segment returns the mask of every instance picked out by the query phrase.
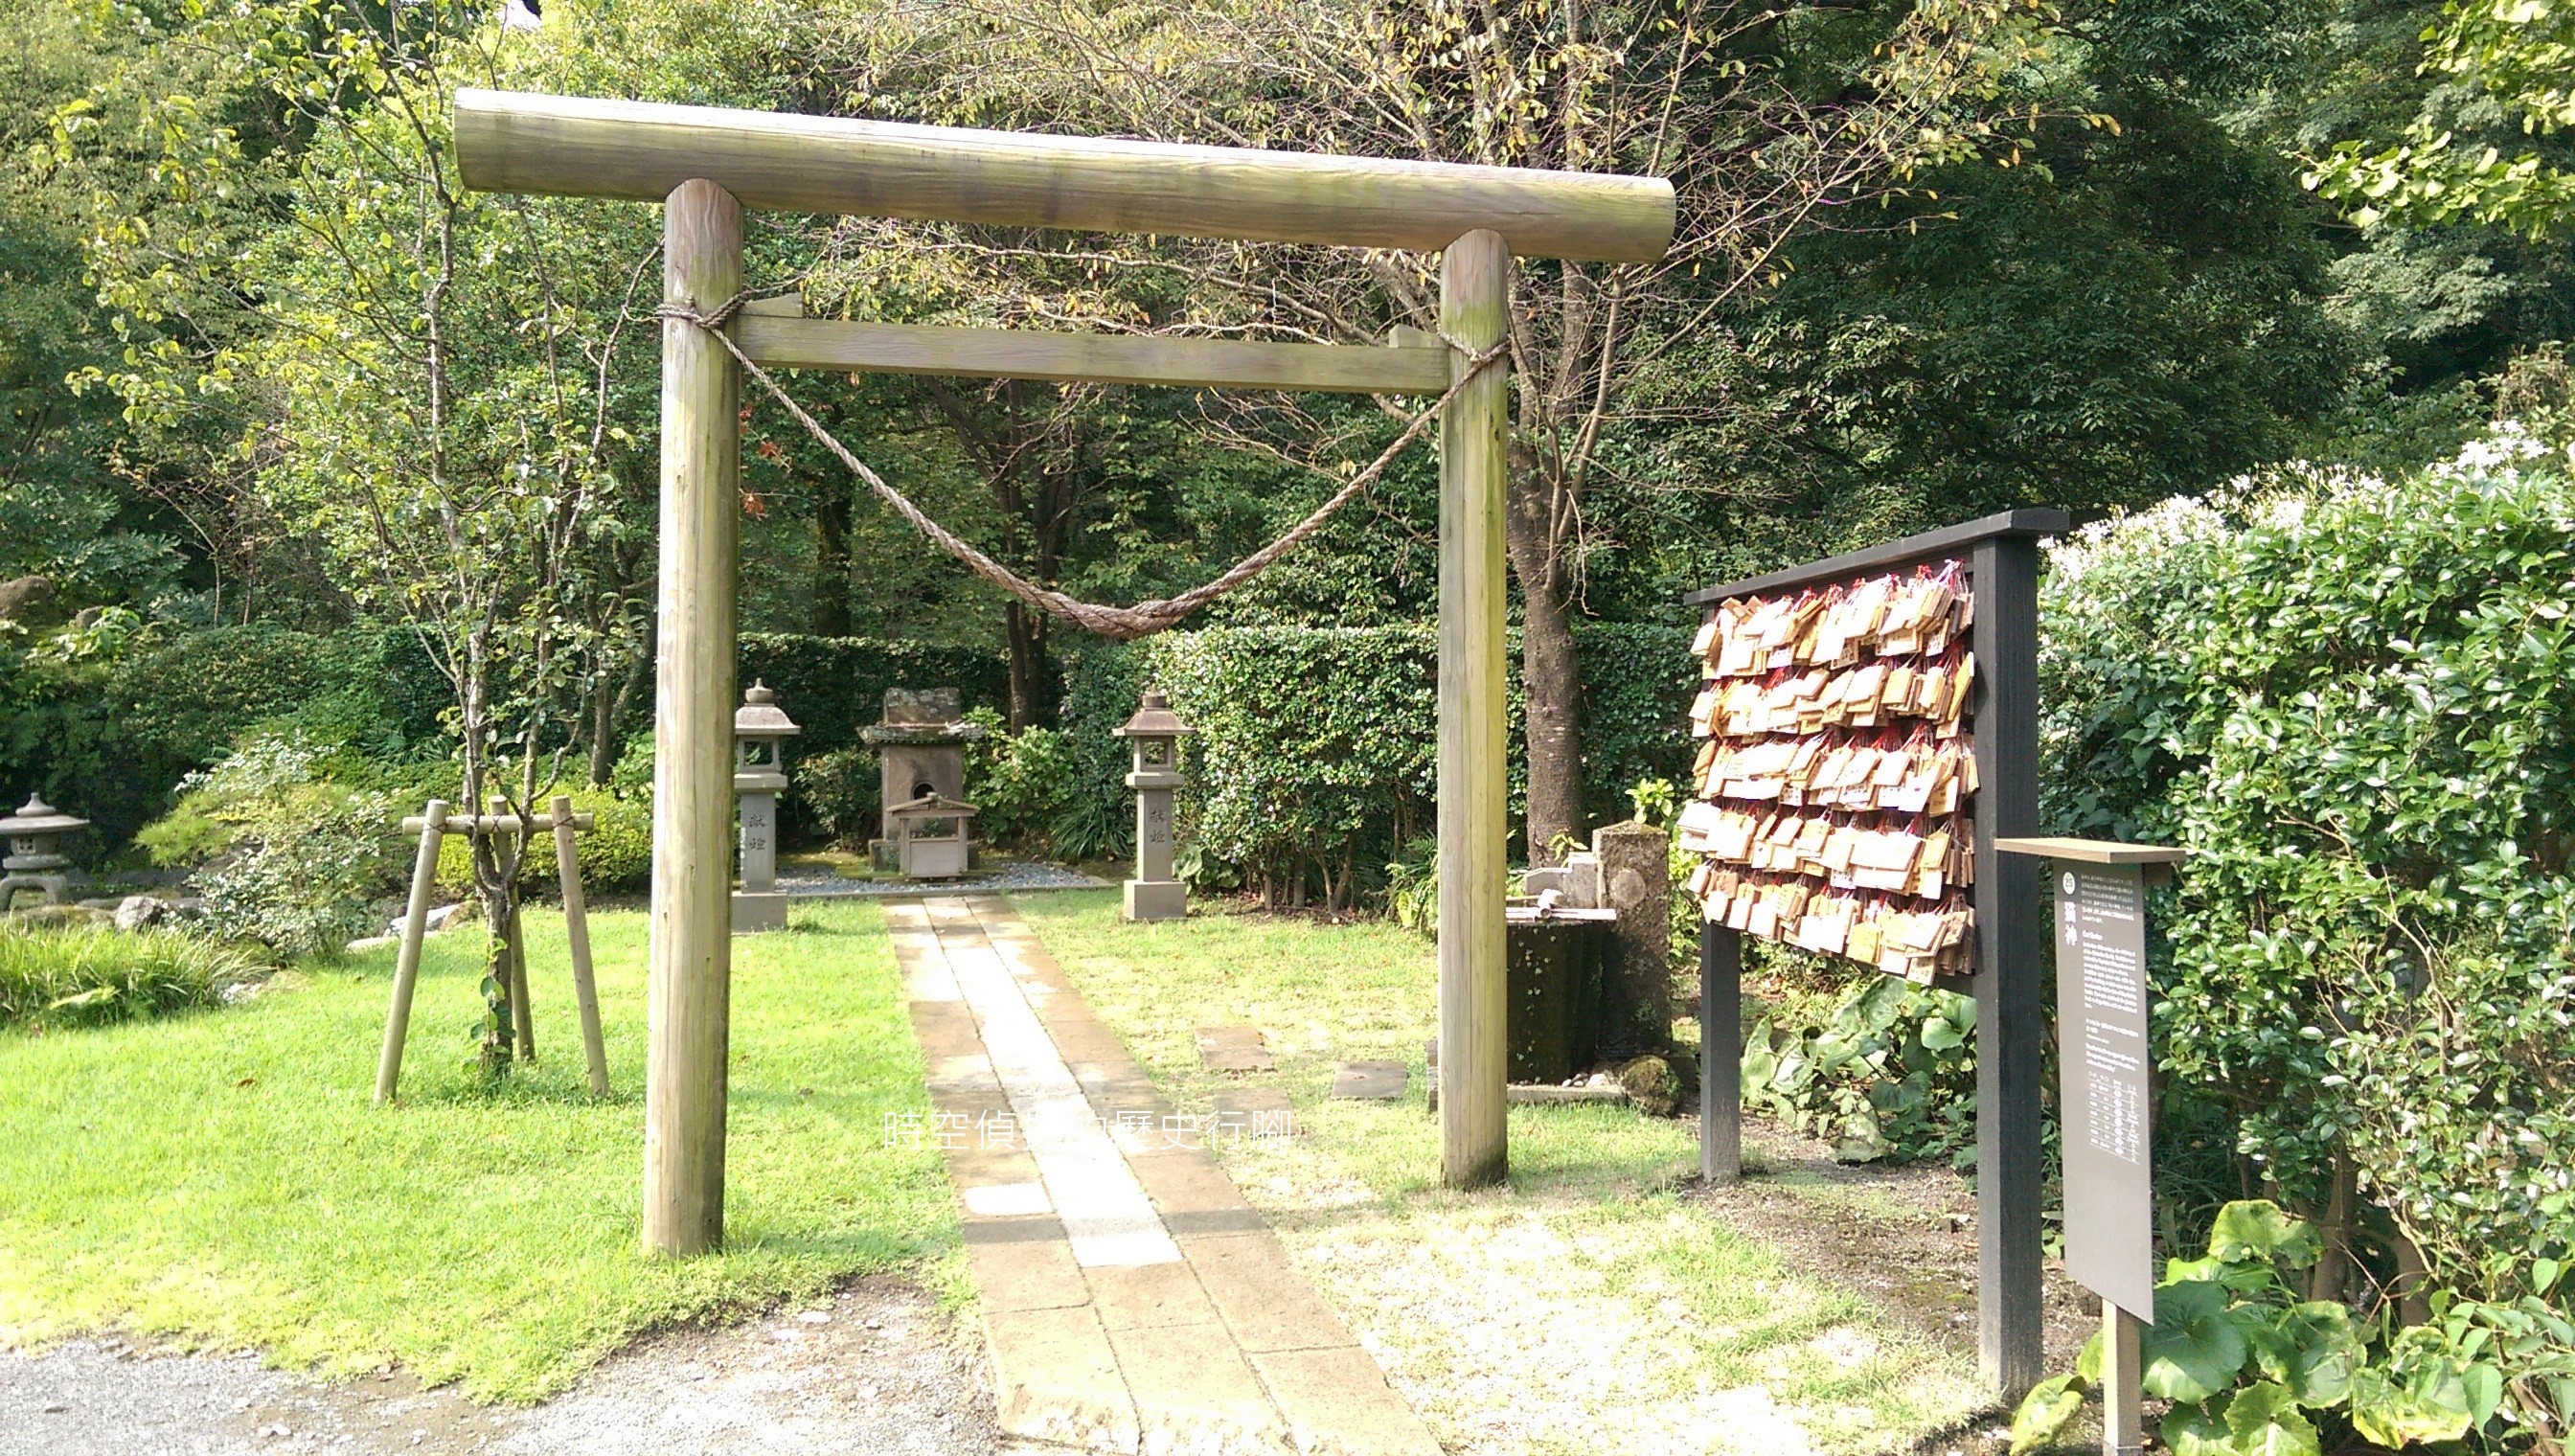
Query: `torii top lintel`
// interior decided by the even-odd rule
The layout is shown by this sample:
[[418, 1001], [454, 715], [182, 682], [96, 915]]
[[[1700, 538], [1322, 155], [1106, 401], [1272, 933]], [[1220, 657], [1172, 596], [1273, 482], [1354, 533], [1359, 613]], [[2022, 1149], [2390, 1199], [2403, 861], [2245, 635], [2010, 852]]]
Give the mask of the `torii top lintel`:
[[977, 130], [701, 107], [466, 89], [455, 97], [454, 143], [464, 182], [479, 190], [661, 201], [683, 181], [703, 178], [727, 189], [747, 208], [894, 217], [1051, 228], [1436, 251], [1472, 229], [1494, 230], [1516, 256], [1607, 262], [1649, 262], [1661, 258], [1674, 228], [1674, 193], [1665, 179]]

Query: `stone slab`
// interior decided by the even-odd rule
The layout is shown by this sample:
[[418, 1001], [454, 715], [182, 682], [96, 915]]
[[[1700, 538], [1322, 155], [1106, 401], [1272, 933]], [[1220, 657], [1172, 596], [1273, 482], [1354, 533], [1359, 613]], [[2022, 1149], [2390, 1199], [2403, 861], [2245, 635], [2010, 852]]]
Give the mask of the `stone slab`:
[[1365, 1100], [1398, 1100], [1404, 1096], [1408, 1083], [1408, 1070], [1404, 1063], [1391, 1061], [1356, 1060], [1336, 1062], [1330, 1095], [1336, 1099]]
[[1245, 1355], [1231, 1340], [1205, 1326], [1163, 1326], [1109, 1331], [1107, 1337], [1124, 1372], [1142, 1432], [1143, 1449], [1153, 1452], [1222, 1452], [1229, 1456], [1290, 1456], [1294, 1451], [1288, 1424]]
[[1287, 1417], [1298, 1451], [1307, 1456], [1439, 1456], [1439, 1445], [1389, 1388], [1368, 1352], [1355, 1347], [1254, 1353], [1250, 1356], [1271, 1396]]
[[1085, 1271], [1093, 1303], [1108, 1331], [1180, 1325], [1206, 1326], [1208, 1335], [1218, 1334], [1219, 1315], [1213, 1302], [1186, 1261], [1152, 1265], [1096, 1267]]
[[1092, 1297], [1056, 1219], [1045, 1217], [968, 1222], [965, 1233], [969, 1270], [984, 1309], [988, 1314], [1085, 1307]]
[[985, 1310], [983, 1326], [994, 1367], [997, 1422], [1006, 1436], [1035, 1441], [1047, 1441], [1085, 1451], [1136, 1452], [1141, 1444], [1137, 1410], [1098, 1314], [1087, 1306], [1011, 1311]]
[[1348, 1329], [1295, 1268], [1274, 1235], [1266, 1229], [1180, 1237], [1182, 1253], [1238, 1343], [1248, 1351], [1260, 1352], [1343, 1347], [1356, 1343]]
[[1124, 881], [1123, 916], [1127, 921], [1138, 922], [1184, 919], [1188, 916], [1187, 884], [1176, 880], [1131, 880]]
[[1248, 1025], [1218, 1025], [1196, 1027], [1196, 1043], [1204, 1066], [1210, 1071], [1230, 1073], [1265, 1072], [1275, 1070], [1275, 1063], [1265, 1044], [1262, 1032], [1256, 1027]]

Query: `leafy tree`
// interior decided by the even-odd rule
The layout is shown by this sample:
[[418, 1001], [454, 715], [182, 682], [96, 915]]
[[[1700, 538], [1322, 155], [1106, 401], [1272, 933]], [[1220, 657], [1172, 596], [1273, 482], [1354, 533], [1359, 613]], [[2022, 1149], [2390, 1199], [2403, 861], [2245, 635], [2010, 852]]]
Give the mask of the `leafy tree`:
[[600, 563], [617, 560], [621, 434], [611, 434], [617, 353], [649, 284], [652, 238], [633, 210], [521, 204], [467, 192], [455, 177], [446, 128], [455, 86], [503, 79], [512, 41], [473, 8], [436, 2], [383, 12], [318, 0], [282, 0], [194, 20], [163, 43], [202, 54], [211, 94], [278, 108], [304, 140], [260, 154], [196, 98], [142, 95], [112, 80], [62, 126], [59, 160], [76, 168], [121, 145], [158, 149], [151, 194], [92, 193], [89, 262], [122, 314], [129, 366], [105, 377], [137, 418], [175, 422], [208, 396], [252, 397], [259, 411], [240, 448], [257, 466], [249, 491], [310, 541], [357, 604], [414, 630], [454, 690], [461, 804], [497, 804], [523, 820], [521, 833], [476, 838], [473, 875], [493, 934], [481, 1057], [496, 1072], [512, 1061], [510, 947], [526, 819], [556, 778], [586, 685], [636, 623], [596, 603], [629, 584], [601, 581]]

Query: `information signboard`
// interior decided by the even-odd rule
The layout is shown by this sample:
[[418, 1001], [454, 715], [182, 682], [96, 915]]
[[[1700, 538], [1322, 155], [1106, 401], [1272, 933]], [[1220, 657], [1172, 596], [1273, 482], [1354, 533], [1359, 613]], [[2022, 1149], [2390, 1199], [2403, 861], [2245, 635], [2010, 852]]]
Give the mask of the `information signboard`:
[[2098, 864], [2059, 859], [2054, 862], [2058, 1028], [2064, 1200], [2064, 1260], [2070, 1277], [2148, 1324], [2153, 1321], [2151, 1110], [2143, 866], [2135, 864]]

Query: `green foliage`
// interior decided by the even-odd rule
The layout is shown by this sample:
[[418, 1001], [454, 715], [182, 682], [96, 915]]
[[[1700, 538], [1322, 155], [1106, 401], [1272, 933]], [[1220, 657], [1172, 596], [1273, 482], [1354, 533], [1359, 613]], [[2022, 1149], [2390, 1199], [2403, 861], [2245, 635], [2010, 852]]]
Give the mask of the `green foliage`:
[[966, 772], [969, 794], [980, 810], [973, 824], [978, 837], [1031, 853], [1069, 861], [1101, 857], [1120, 836], [1120, 818], [1107, 797], [1083, 779], [1083, 764], [1068, 733], [1037, 726], [1013, 733], [999, 713], [979, 707], [968, 716], [988, 728], [984, 738], [966, 745]]
[[[649, 889], [652, 869], [652, 803], [649, 778], [640, 790], [565, 788], [577, 813], [591, 813], [595, 827], [575, 834], [576, 854], [585, 894], [634, 893]], [[518, 883], [521, 891], [551, 898], [559, 894], [559, 871], [552, 832], [541, 832], [522, 858]], [[452, 833], [443, 839], [437, 879], [443, 893], [463, 897], [476, 893], [469, 839]], [[404, 812], [419, 813], [420, 804], [409, 804]], [[549, 812], [549, 804], [541, 801], [536, 811]]]
[[2568, 623], [2575, 561], [2575, 492], [2535, 444], [2506, 437], [2449, 466], [2391, 481], [2284, 479], [2270, 493], [2180, 505], [2086, 532], [2057, 552], [2044, 606], [2045, 805], [2051, 829], [2182, 843], [2193, 855], [2158, 916], [2169, 931], [2171, 964], [2156, 964], [2156, 1039], [2168, 1102], [2203, 1099], [2227, 1110], [2237, 1143], [2298, 1207], [2323, 1207], [2322, 1173], [2341, 1155], [2431, 1263], [2439, 1283], [2481, 1298], [2508, 1299], [2575, 1242], [2561, 1149], [2575, 1136], [2575, 1062], [2560, 1031], [2574, 987], [2575, 884], [2566, 857], [2575, 837], [2575, 640]]
[[[2363, 1328], [2340, 1302], [2306, 1300], [2293, 1276], [2313, 1264], [2321, 1247], [2314, 1229], [2267, 1201], [2238, 1201], [2219, 1211], [2204, 1258], [2171, 1260], [2155, 1294], [2154, 1322], [2142, 1330], [2141, 1386], [2146, 1394], [2173, 1402], [2160, 1431], [2175, 1456], [2319, 1456], [2326, 1432], [2338, 1437], [2346, 1430], [2382, 1448], [2453, 1443], [2472, 1436], [2507, 1443], [2553, 1427], [2575, 1385], [2575, 1328], [2534, 1297], [2509, 1306], [2451, 1302], [2433, 1323], [2403, 1329]], [[2076, 1371], [2033, 1387], [2013, 1419], [2013, 1450], [2020, 1453], [2051, 1443], [2101, 1379], [2100, 1337], [2095, 1335]]]
[[[2345, 140], [2322, 157], [2309, 157], [2305, 185], [2346, 205], [2364, 228], [2395, 219], [2419, 227], [2465, 219], [2539, 238], [2553, 237], [2575, 218], [2575, 176], [2559, 148], [2525, 145], [2508, 157], [2502, 145], [2461, 138], [2429, 105], [2405, 128], [2405, 140], [2387, 145]], [[2575, 8], [2557, 0], [2452, 0], [2443, 6], [2441, 21], [2423, 30], [2422, 73], [2448, 77], [2456, 91], [2482, 96], [2492, 117], [2518, 129], [2523, 139], [2552, 137], [2575, 119]]]
[[1437, 844], [1434, 836], [1422, 836], [1403, 845], [1400, 853], [1385, 864], [1387, 912], [1399, 926], [1425, 936], [1435, 935], [1437, 906]]
[[833, 748], [817, 754], [799, 754], [791, 759], [790, 769], [794, 785], [792, 798], [801, 805], [804, 816], [838, 845], [862, 845], [877, 834], [882, 815], [881, 767], [876, 750], [861, 746]]
[[1789, 1027], [1760, 1015], [1749, 1029], [1741, 1055], [1743, 1100], [1835, 1144], [1836, 1156], [1847, 1161], [1948, 1154], [1963, 1166], [1973, 1156], [1974, 1004], [1970, 996], [1869, 972], [1855, 981], [1819, 1025]]
[[198, 933], [169, 930], [120, 931], [104, 927], [56, 929], [18, 927], [0, 918], [0, 1026], [23, 1025], [40, 1028], [142, 1019], [219, 1001], [226, 990], [266, 973], [266, 960], [252, 949]]
[[[1295, 901], [1310, 884], [1327, 904], [1345, 907], [1381, 892], [1380, 869], [1433, 826], [1436, 648], [1431, 628], [1407, 625], [1365, 629], [1222, 628], [1164, 635], [1127, 649], [1094, 649], [1073, 672], [1064, 713], [1069, 767], [1123, 817], [1126, 750], [1109, 731], [1130, 717], [1147, 681], [1164, 688], [1179, 715], [1200, 731], [1185, 741], [1184, 764], [1192, 783], [1181, 795], [1183, 849], [1197, 856], [1199, 883], [1244, 882]], [[1585, 797], [1602, 820], [1626, 816], [1628, 789], [1642, 779], [1678, 777], [1687, 767], [1688, 742], [1675, 730], [1694, 688], [1685, 628], [1591, 623], [1577, 629], [1586, 717]], [[1520, 790], [1519, 717], [1515, 675], [1510, 724], [1515, 801]]]

